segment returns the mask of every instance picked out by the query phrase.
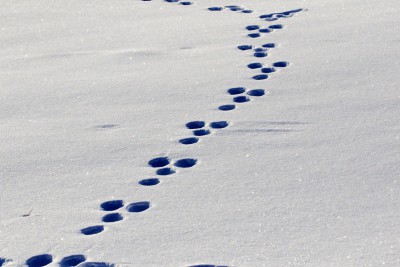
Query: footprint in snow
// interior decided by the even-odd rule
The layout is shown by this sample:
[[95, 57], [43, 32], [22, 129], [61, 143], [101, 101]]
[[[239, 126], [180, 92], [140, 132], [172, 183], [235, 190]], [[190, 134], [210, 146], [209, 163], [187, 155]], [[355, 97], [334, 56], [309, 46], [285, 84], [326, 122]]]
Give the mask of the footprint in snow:
[[128, 212], [137, 213], [139, 213], [145, 211], [151, 207], [150, 204], [150, 202], [146, 201], [141, 201], [143, 202], [138, 202], [129, 204], [126, 208]]
[[253, 62], [255, 63], [251, 63], [246, 66], [250, 69], [255, 69], [262, 68], [263, 66], [263, 64], [259, 62]]
[[246, 96], [241, 95], [245, 93], [249, 96], [253, 96], [258, 97], [265, 95], [265, 90], [263, 89], [254, 89], [247, 91], [248, 90], [244, 87], [235, 87], [233, 88], [229, 88], [227, 91], [227, 93], [231, 95], [235, 95], [233, 101], [237, 103], [241, 103], [248, 102], [250, 99]]
[[278, 61], [280, 62], [276, 62], [271, 65], [274, 67], [283, 68], [288, 66], [289, 64], [288, 62], [282, 61]]
[[228, 10], [236, 12], [247, 13], [251, 13], [254, 11], [252, 10], [243, 8], [243, 7], [235, 5], [227, 5], [229, 6], [221, 7], [209, 7], [208, 10], [211, 11], [219, 11]]
[[53, 262], [53, 256], [49, 254], [42, 254], [40, 255], [34, 256], [30, 258], [26, 261], [26, 265], [29, 267], [38, 267], [45, 266]]
[[192, 167], [197, 164], [197, 160], [196, 159], [188, 158], [184, 158], [186, 159], [181, 159], [177, 161], [176, 161], [174, 165], [179, 168], [188, 168]]
[[225, 128], [229, 126], [229, 123], [226, 121], [215, 121], [217, 122], [212, 122], [210, 123], [210, 127], [214, 129], [221, 129]]
[[170, 158], [166, 157], [159, 157], [157, 158], [152, 159], [148, 162], [149, 166], [150, 166], [154, 168], [164, 167], [170, 164], [171, 161]]
[[272, 73], [276, 71], [276, 69], [272, 67], [264, 67], [266, 68], [261, 68], [261, 72], [264, 73], [268, 73], [266, 74], [271, 73]]
[[231, 104], [226, 104], [228, 105], [223, 105], [217, 108], [220, 110], [223, 111], [228, 111], [236, 109], [236, 106]]
[[195, 137], [191, 137], [187, 138], [184, 138], [179, 140], [180, 143], [185, 145], [189, 145], [194, 144], [199, 142], [199, 138]]
[[149, 179], [144, 179], [139, 181], [138, 183], [141, 185], [146, 186], [154, 186], [160, 183], [160, 180], [156, 178], [147, 178]]
[[251, 96], [254, 96], [259, 97], [265, 95], [265, 90], [263, 89], [254, 89], [247, 92], [247, 94]]
[[198, 130], [194, 130], [193, 133], [194, 136], [202, 136], [209, 135], [211, 132], [209, 130], [205, 129], [200, 129]]
[[205, 127], [206, 123], [203, 121], [191, 121], [190, 123], [189, 121], [186, 125], [187, 128], [190, 129], [199, 129]]
[[268, 75], [264, 74], [258, 74], [260, 75], [256, 75], [252, 77], [252, 79], [257, 80], [264, 80], [268, 79]]
[[242, 103], [249, 102], [250, 100], [250, 98], [246, 96], [236, 96], [238, 97], [234, 97], [233, 100], [235, 103]]
[[260, 58], [267, 57], [268, 55], [266, 52], [258, 50], [259, 51], [254, 53], [254, 57]]
[[258, 17], [262, 19], [263, 19], [267, 21], [275, 21], [281, 18], [288, 18], [301, 11], [303, 11], [303, 9], [299, 8], [301, 9], [296, 9], [283, 12], [275, 13], [265, 14]]
[[246, 89], [245, 87], [233, 87], [235, 88], [231, 88], [226, 91], [231, 95], [235, 95], [244, 93]]
[[258, 38], [262, 36], [258, 33], [250, 33], [249, 32], [248, 37], [253, 38]]
[[162, 168], [157, 170], [156, 173], [158, 175], [165, 176], [174, 174], [176, 172], [173, 168], [169, 168], [170, 167], [166, 168]]
[[116, 222], [119, 221], [123, 220], [123, 216], [119, 213], [112, 213], [105, 215], [102, 217], [102, 221], [106, 223]]
[[59, 264], [60, 264], [60, 267], [71, 267], [79, 265], [81, 263], [86, 261], [86, 256], [85, 256], [81, 254], [77, 254], [75, 255], [67, 256], [62, 259]]
[[100, 208], [104, 211], [114, 211], [119, 209], [123, 207], [124, 205], [124, 204], [123, 200], [111, 200], [109, 201], [103, 202], [100, 206]]
[[248, 25], [247, 27], [246, 25], [246, 30], [251, 31], [257, 30], [261, 27], [258, 25]]
[[80, 232], [84, 235], [94, 235], [100, 233], [104, 231], [104, 226], [102, 225], [95, 225], [97, 226], [92, 226], [81, 229]]
[[[194, 144], [200, 141], [198, 137], [203, 136], [205, 136], [211, 134], [211, 131], [207, 129], [204, 129], [207, 125], [205, 121], [192, 121], [185, 124], [186, 128], [193, 130], [193, 135], [197, 137], [193, 137], [181, 139], [178, 141], [182, 144], [187, 145]], [[215, 129], [221, 129], [227, 127], [229, 124], [225, 121], [218, 121], [216, 122], [211, 122], [209, 125], [210, 128]]]
[[237, 48], [243, 51], [249, 50], [253, 49], [253, 46], [251, 45], [239, 45]]

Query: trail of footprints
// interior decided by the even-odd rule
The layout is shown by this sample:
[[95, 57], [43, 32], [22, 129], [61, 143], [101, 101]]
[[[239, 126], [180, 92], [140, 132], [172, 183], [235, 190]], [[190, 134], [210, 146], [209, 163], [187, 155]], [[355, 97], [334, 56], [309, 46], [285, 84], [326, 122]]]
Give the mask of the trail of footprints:
[[[164, 2], [173, 3], [178, 3], [178, 4], [186, 6], [194, 4], [192, 2], [188, 1], [172, 0], [164, 0]], [[148, 2], [153, 0], [143, 0], [141, 1], [145, 1]]]
[[[97, 235], [105, 230], [107, 225], [122, 221], [127, 214], [135, 214], [147, 211], [151, 208], [151, 203], [147, 201], [143, 201], [126, 204], [122, 199], [116, 200], [112, 199], [101, 203], [99, 209], [105, 213], [100, 219], [102, 223], [86, 227], [80, 230], [81, 234], [87, 236]], [[154, 169], [156, 177], [142, 179], [137, 183], [141, 186], [149, 187], [159, 185], [161, 177], [166, 177], [175, 174], [178, 169], [185, 169], [194, 167], [199, 163], [197, 159], [191, 158], [184, 158], [173, 160], [167, 156], [150, 159], [148, 162], [148, 166]], [[193, 145], [199, 142], [201, 138], [208, 136], [213, 132], [226, 128], [230, 125], [228, 121], [216, 121], [208, 123], [200, 120], [186, 123], [186, 128], [190, 130], [192, 136], [177, 140], [181, 145]], [[226, 93], [232, 97], [232, 103], [222, 105], [217, 108], [221, 111], [230, 111], [236, 109], [238, 105], [250, 102], [255, 99], [264, 96], [266, 93], [265, 89], [248, 89], [244, 87], [234, 87], [226, 90]], [[273, 62], [270, 67], [261, 62], [252, 62], [247, 65], [248, 70], [249, 69], [261, 72], [251, 77], [253, 80], [266, 80], [270, 74], [275, 73], [278, 69], [288, 67], [289, 63], [285, 61]], [[86, 256], [81, 254], [75, 254], [63, 258], [58, 262], [60, 267], [70, 267], [74, 266], [87, 267], [110, 267], [115, 265], [103, 262], [88, 262]], [[255, 24], [246, 26], [245, 30], [251, 32], [246, 35], [250, 38], [257, 38], [261, 37], [265, 34], [284, 28], [283, 24], [275, 24], [264, 27]], [[255, 47], [249, 44], [236, 46], [243, 51], [251, 51], [254, 57], [260, 59], [267, 58], [269, 50], [276, 47], [276, 43], [266, 43], [259, 47]], [[42, 254], [31, 257], [26, 262], [27, 267], [38, 267], [45, 266], [53, 262], [53, 256], [49, 254]], [[261, 15], [259, 18], [269, 22], [284, 18], [289, 18], [303, 9], [296, 9], [288, 11]], [[253, 11], [237, 5], [231, 5], [222, 7], [211, 7], [207, 9], [210, 11], [223, 11], [225, 10], [242, 13], [252, 13]], [[181, 5], [192, 5], [192, 2], [176, 0], [164, 0], [165, 2], [174, 3], [178, 3]], [[217, 265], [207, 264], [202, 264], [198, 265], [192, 265], [192, 267], [218, 267]], [[0, 258], [0, 267], [12, 261], [5, 258]], [[101, 126], [97, 126], [97, 128], [115, 128], [114, 123]], [[151, 0], [141, 0], [146, 2]]]

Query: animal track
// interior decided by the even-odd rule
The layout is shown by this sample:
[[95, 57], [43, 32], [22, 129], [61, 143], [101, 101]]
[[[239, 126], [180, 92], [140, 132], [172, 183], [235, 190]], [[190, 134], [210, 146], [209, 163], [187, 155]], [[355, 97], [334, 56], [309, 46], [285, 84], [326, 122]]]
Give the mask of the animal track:
[[214, 129], [221, 129], [225, 128], [229, 126], [229, 123], [225, 121], [216, 121], [218, 122], [214, 122], [210, 123], [210, 127]]
[[94, 235], [104, 231], [104, 226], [100, 225], [95, 225], [97, 226], [92, 226], [85, 228], [81, 229], [81, 233], [85, 235]]
[[258, 63], [251, 63], [246, 66], [251, 69], [256, 69], [261, 68], [264, 66], [262, 65], [264, 64], [260, 63], [256, 62]]
[[261, 89], [254, 89], [247, 92], [247, 94], [251, 96], [255, 96], [257, 97], [265, 95], [265, 90]]
[[102, 221], [106, 223], [115, 222], [123, 220], [123, 216], [119, 213], [109, 213], [111, 214], [104, 215], [102, 219]]
[[262, 47], [269, 48], [275, 48], [276, 47], [275, 43], [267, 43], [263, 45], [262, 46]]
[[199, 129], [204, 127], [205, 126], [205, 122], [203, 121], [191, 121], [193, 122], [188, 122], [186, 125], [187, 128], [190, 129]]
[[259, 32], [262, 33], [269, 33], [273, 31], [269, 28], [262, 28], [264, 29], [260, 29]]
[[254, 38], [259, 38], [261, 35], [258, 33], [251, 33], [247, 35], [249, 36], [247, 37]]
[[259, 18], [263, 19], [267, 21], [275, 21], [281, 18], [287, 18], [293, 16], [294, 14], [299, 12], [303, 10], [304, 9], [294, 9], [296, 10], [291, 10], [283, 12], [277, 13], [273, 13], [261, 15]]
[[182, 144], [187, 145], [198, 143], [199, 139], [200, 138], [193, 137], [188, 138], [181, 139], [178, 141]]
[[[186, 1], [180, 2], [180, 0], [164, 0], [165, 2], [172, 3], [178, 3], [182, 5], [192, 5], [192, 2]], [[141, 0], [144, 1], [153, 1], [151, 0]]]
[[263, 57], [267, 57], [269, 55], [265, 52], [258, 52], [254, 53], [254, 56], [259, 58]]
[[142, 201], [144, 202], [138, 202], [129, 204], [126, 208], [128, 212], [137, 213], [143, 212], [144, 211], [150, 208], [150, 203], [146, 201]]
[[155, 168], [164, 167], [170, 164], [170, 159], [167, 157], [159, 157], [157, 158], [151, 159], [148, 163], [151, 167]]
[[276, 69], [275, 68], [267, 67], [265, 68], [263, 68], [261, 69], [262, 73], [271, 73], [276, 71]]
[[[107, 214], [102, 217], [102, 222], [107, 223], [117, 222], [124, 219], [123, 215], [118, 212], [113, 212], [124, 207], [124, 201], [120, 200], [112, 200], [101, 203], [100, 207], [102, 211], [112, 212]], [[63, 257], [59, 264], [62, 267], [78, 266], [85, 267], [111, 267], [115, 265], [104, 262], [86, 262], [86, 256], [79, 254]], [[229, 95], [234, 95], [233, 102], [238, 103], [244, 103], [254, 99], [250, 97], [260, 97], [265, 95], [265, 89], [254, 89], [247, 91], [245, 87], [236, 87], [228, 89]], [[266, 67], [260, 62], [250, 63], [246, 66], [250, 69], [261, 69], [262, 74], [253, 76], [252, 79], [257, 80], [263, 80], [268, 79], [268, 74], [276, 71], [276, 68], [282, 68], [287, 67], [290, 63], [283, 61], [272, 63], [272, 67]], [[156, 174], [161, 176], [170, 175], [176, 173], [175, 169], [167, 166], [171, 164], [171, 159], [168, 157], [159, 157], [149, 160], [148, 165], [153, 168], [157, 168]], [[263, 33], [268, 33], [285, 27], [281, 24], [274, 24], [267, 27], [260, 28], [260, 25], [249, 25], [244, 28], [250, 32], [246, 35], [251, 38], [257, 38], [261, 37]], [[243, 51], [254, 49], [254, 57], [260, 58], [267, 57], [269, 49], [277, 47], [275, 43], [267, 43], [259, 47], [254, 48], [253, 45], [239, 45], [237, 48]], [[48, 265], [53, 262], [53, 256], [49, 254], [44, 254], [30, 257], [26, 262], [27, 267], [39, 267]], [[208, 126], [205, 121], [193, 121], [186, 123], [186, 127], [193, 131], [193, 136], [203, 136], [208, 135], [212, 132], [204, 127]], [[273, 21], [283, 18], [288, 18], [304, 9], [296, 9], [278, 13], [264, 14], [259, 18], [269, 21]], [[150, 202], [146, 201], [131, 203], [125, 207], [127, 211], [133, 213], [139, 213], [145, 211], [151, 207]], [[253, 11], [237, 5], [229, 5], [222, 7], [211, 7], [207, 10], [214, 11], [219, 11], [228, 10], [240, 13], [252, 13]], [[198, 159], [188, 158], [175, 160], [174, 165], [177, 168], [190, 168], [194, 166], [198, 163]], [[84, 235], [94, 235], [103, 232], [105, 229], [104, 225], [96, 225], [81, 229], [80, 232]], [[229, 126], [228, 121], [215, 121], [208, 124], [210, 129], [222, 129]], [[149, 178], [138, 181], [139, 184], [145, 186], [154, 186], [160, 183], [159, 178]], [[179, 140], [180, 144], [188, 145], [198, 143], [200, 138], [194, 137], [184, 138]], [[227, 111], [235, 109], [237, 105], [231, 104], [219, 106], [218, 110]], [[163, 0], [169, 3], [178, 3], [181, 5], [192, 5], [193, 3], [188, 1], [172, 0]], [[119, 126], [115, 124], [105, 124], [94, 127], [100, 129], [111, 129]], [[209, 264], [191, 265], [191, 267], [228, 267]], [[0, 267], [10, 260], [7, 260], [0, 257]], [[276, 129], [269, 129], [269, 131], [276, 131]], [[144, 1], [152, 1], [150, 0], [141, 0]]]
[[228, 89], [228, 91], [227, 92], [232, 95], [235, 95], [240, 94], [244, 92], [245, 92], [246, 89], [243, 87], [237, 87], [233, 88]]
[[248, 31], [252, 31], [260, 29], [259, 28], [259, 26], [257, 25], [248, 25], [250, 26], [246, 26], [246, 28]]
[[260, 48], [255, 48], [254, 51], [257, 52], [263, 52], [267, 51], [267, 49], [262, 47]]
[[269, 29], [282, 29], [284, 26], [281, 24], [276, 24], [275, 25], [271, 25], [270, 24]]
[[52, 263], [53, 259], [52, 255], [48, 254], [43, 254], [41, 255], [33, 256], [26, 261], [26, 265], [29, 267], [38, 267], [45, 266], [51, 263]]
[[277, 62], [273, 63], [273, 66], [275, 67], [284, 68], [282, 67], [286, 67], [290, 64], [289, 63], [284, 61], [279, 61], [281, 62]]
[[162, 169], [158, 169], [156, 172], [157, 175], [160, 175], [165, 176], [173, 174], [176, 172], [174, 169], [170, 168], [160, 168]]
[[76, 266], [81, 263], [85, 261], [86, 261], [86, 257], [84, 255], [78, 254], [77, 255], [73, 255], [65, 257], [60, 261], [60, 267], [71, 267]]
[[236, 11], [234, 12], [240, 11], [242, 13], [251, 13], [254, 11], [235, 5], [227, 5], [229, 6], [221, 7], [209, 7], [208, 10], [211, 11], [223, 11], [225, 9], [229, 9], [231, 11]]
[[237, 47], [239, 48], [237, 49], [243, 50], [241, 51], [249, 50], [253, 49], [253, 46], [251, 45], [241, 45]]
[[159, 179], [155, 178], [150, 178], [148, 179], [144, 179], [140, 181], [139, 182], [140, 185], [147, 186], [152, 186], [156, 185], [160, 183]]
[[221, 11], [225, 8], [221, 7], [211, 7], [209, 8], [208, 9], [208, 10], [213, 11]]
[[110, 200], [112, 201], [107, 201], [101, 204], [100, 207], [102, 210], [107, 211], [114, 211], [119, 209], [124, 206], [124, 204], [123, 200]]
[[218, 108], [218, 109], [223, 111], [227, 111], [235, 109], [237, 107], [234, 105], [223, 105]]
[[177, 161], [176, 161], [174, 165], [177, 167], [182, 168], [188, 168], [192, 167], [197, 164], [197, 160], [195, 159], [188, 158], [184, 159], [181, 159]]
[[201, 130], [197, 130], [193, 131], [193, 134], [196, 136], [202, 136], [209, 135], [210, 133], [210, 131], [205, 129], [199, 129]]
[[254, 80], [263, 80], [268, 79], [268, 75], [264, 74], [259, 74], [261, 75], [256, 75], [252, 77]]
[[235, 97], [234, 96], [233, 101], [237, 103], [242, 103], [250, 101], [250, 99], [246, 96], [236, 96], [238, 97]]

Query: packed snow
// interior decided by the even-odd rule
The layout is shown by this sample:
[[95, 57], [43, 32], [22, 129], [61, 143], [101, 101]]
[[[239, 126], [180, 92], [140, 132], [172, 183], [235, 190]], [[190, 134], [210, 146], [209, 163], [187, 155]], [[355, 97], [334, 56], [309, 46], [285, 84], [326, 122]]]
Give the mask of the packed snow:
[[14, 1], [3, 0], [0, 6], [0, 266], [77, 266], [96, 267], [119, 266], [236, 266], [400, 266], [400, 82], [400, 36], [398, 28], [400, 4], [398, 0], [345, 1], [341, 0], [192, 0], [129, 0]]

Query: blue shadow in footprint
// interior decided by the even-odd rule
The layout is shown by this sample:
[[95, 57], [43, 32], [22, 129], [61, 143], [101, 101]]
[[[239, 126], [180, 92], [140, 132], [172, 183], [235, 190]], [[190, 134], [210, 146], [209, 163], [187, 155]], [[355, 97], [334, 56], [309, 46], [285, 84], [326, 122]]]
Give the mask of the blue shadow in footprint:
[[129, 204], [126, 208], [128, 212], [137, 213], [143, 212], [144, 211], [150, 208], [150, 202], [144, 201], [142, 202], [138, 202]]
[[60, 267], [71, 267], [76, 266], [81, 263], [85, 261], [86, 261], [86, 257], [84, 255], [78, 254], [77, 255], [73, 255], [65, 257], [60, 261]]
[[196, 159], [188, 158], [184, 158], [186, 159], [181, 159], [175, 162], [175, 166], [181, 168], [188, 168], [192, 167], [197, 164], [197, 160]]
[[199, 140], [200, 139], [195, 137], [192, 137], [188, 138], [180, 139], [179, 141], [181, 144], [188, 145], [197, 143]]
[[240, 94], [245, 92], [246, 88], [242, 87], [234, 87], [236, 88], [231, 88], [226, 91], [231, 95], [235, 95]]
[[228, 125], [229, 127], [229, 123], [226, 121], [218, 121], [210, 123], [210, 127], [214, 129], [222, 129], [227, 127]]
[[254, 89], [247, 92], [247, 94], [251, 96], [255, 96], [257, 97], [265, 95], [265, 90], [263, 89]]
[[26, 261], [26, 265], [29, 267], [38, 267], [45, 266], [49, 264], [53, 261], [53, 259], [52, 255], [48, 254], [43, 254], [41, 255], [33, 256]]
[[237, 107], [235, 105], [229, 104], [227, 105], [223, 105], [218, 108], [219, 110], [224, 111], [228, 111], [233, 110]]
[[104, 226], [100, 225], [95, 225], [97, 226], [92, 226], [85, 228], [81, 229], [81, 233], [85, 235], [94, 235], [100, 233], [104, 231]]
[[124, 204], [123, 200], [110, 200], [112, 201], [107, 201], [102, 203], [100, 206], [101, 209], [105, 211], [114, 211], [124, 206]]
[[209, 135], [210, 133], [210, 131], [205, 129], [199, 129], [201, 130], [197, 130], [193, 131], [193, 134], [196, 136], [202, 136]]
[[147, 186], [154, 186], [160, 183], [159, 179], [155, 178], [150, 178], [148, 179], [144, 179], [138, 182], [140, 185]]
[[203, 121], [192, 121], [187, 123], [186, 122], [186, 127], [189, 129], [199, 129], [204, 127], [205, 126], [205, 122]]
[[157, 175], [161, 175], [163, 176], [170, 175], [175, 173], [175, 170], [171, 168], [160, 168], [162, 169], [158, 169], [156, 172]]
[[119, 213], [111, 213], [109, 214], [108, 214], [104, 216], [103, 215], [102, 221], [106, 223], [116, 222], [119, 221], [123, 220], [123, 216]]
[[170, 165], [170, 159], [167, 157], [160, 157], [152, 159], [147, 163], [151, 166], [151, 167], [156, 168], [167, 166], [169, 163]]

